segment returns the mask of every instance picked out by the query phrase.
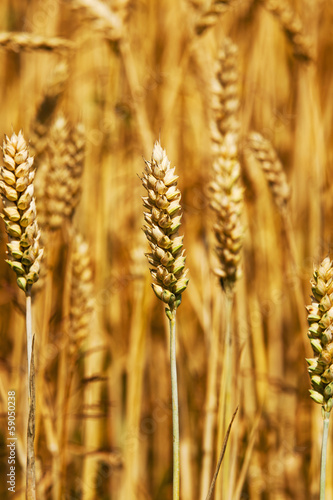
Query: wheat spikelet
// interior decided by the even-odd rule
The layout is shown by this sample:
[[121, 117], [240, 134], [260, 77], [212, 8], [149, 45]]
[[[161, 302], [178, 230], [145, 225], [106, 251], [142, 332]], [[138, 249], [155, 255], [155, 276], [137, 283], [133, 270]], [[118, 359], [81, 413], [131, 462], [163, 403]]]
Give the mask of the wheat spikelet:
[[30, 143], [29, 145], [31, 154], [40, 156], [47, 146], [48, 141], [48, 137], [47, 135], [52, 121], [53, 115], [60, 98], [64, 91], [69, 75], [68, 65], [66, 61], [61, 61], [55, 68], [53, 73], [50, 79], [47, 83], [43, 96], [38, 106], [37, 110], [30, 127]]
[[76, 234], [73, 245], [72, 264], [71, 300], [70, 311], [70, 333], [71, 337], [70, 350], [72, 355], [77, 353], [88, 334], [93, 308], [93, 278], [92, 265], [89, 253], [89, 249], [88, 245], [80, 234]]
[[6, 136], [3, 145], [3, 158], [4, 164], [0, 172], [0, 187], [3, 203], [2, 216], [4, 220], [9, 239], [7, 246], [9, 258], [8, 263], [17, 275], [17, 282], [20, 288], [27, 292], [39, 278], [40, 264], [43, 253], [39, 246], [40, 232], [37, 224], [33, 182], [35, 174], [33, 163], [34, 159], [29, 154], [28, 148], [21, 131], [17, 136], [14, 132], [10, 139]]
[[171, 168], [166, 153], [162, 148], [159, 142], [155, 142], [152, 154], [151, 161], [145, 161], [146, 165], [142, 180], [143, 185], [148, 192], [148, 196], [143, 198], [144, 207], [148, 210], [143, 214], [146, 222], [144, 230], [151, 248], [151, 253], [147, 254], [148, 260], [152, 267], [151, 272], [154, 282], [152, 286], [157, 297], [174, 309], [179, 306], [182, 292], [186, 289], [188, 282], [183, 245], [183, 236], [178, 236], [178, 230], [181, 224], [180, 202], [181, 194], [177, 187], [178, 177], [175, 173], [175, 168]]
[[67, 39], [56, 37], [45, 37], [43, 36], [25, 32], [0, 32], [0, 46], [10, 50], [18, 52], [21, 50], [36, 50], [55, 51], [53, 52], [75, 49], [75, 43]]
[[297, 13], [295, 12], [285, 0], [261, 0], [266, 9], [272, 13], [277, 18], [292, 46], [293, 50], [294, 56], [306, 62], [313, 60], [313, 48], [309, 36], [304, 31], [303, 25], [301, 20]]
[[333, 302], [333, 262], [327, 256], [314, 272], [311, 282], [313, 295], [311, 305], [307, 306], [309, 327], [308, 334], [313, 351], [314, 357], [307, 360], [312, 388], [310, 391], [310, 395], [313, 400], [323, 406], [326, 411], [330, 411], [333, 405]]
[[215, 271], [220, 278], [224, 289], [232, 289], [235, 282], [239, 276], [240, 272], [239, 268], [241, 255], [243, 228], [241, 218], [243, 203], [243, 193], [240, 176], [241, 172], [238, 157], [238, 137], [239, 123], [237, 115], [239, 104], [237, 84], [238, 80], [237, 61], [237, 47], [227, 38], [218, 54], [218, 65], [215, 79], [213, 83], [212, 98], [213, 120], [211, 129], [214, 157], [213, 167], [215, 174], [214, 180], [210, 186], [211, 194], [211, 206], [216, 213], [217, 219], [214, 229], [217, 242], [216, 250], [220, 265]]
[[83, 170], [85, 141], [84, 138], [84, 130], [81, 123], [71, 130], [64, 117], [61, 114], [55, 121], [50, 132], [50, 137], [48, 149], [49, 155], [49, 169], [46, 178], [45, 200], [46, 208], [46, 222], [48, 227], [52, 230], [59, 229], [64, 220], [72, 217], [81, 195], [81, 179]]
[[265, 138], [260, 134], [256, 132], [251, 132], [248, 137], [247, 144], [245, 148], [245, 160], [247, 155], [252, 153], [261, 166], [265, 175], [275, 203], [280, 210], [285, 208], [290, 198], [290, 188], [282, 165], [270, 141]]
[[112, 41], [118, 41], [122, 36], [123, 31], [122, 18], [119, 14], [114, 12], [104, 3], [99, 0], [70, 0], [70, 5], [72, 9], [83, 13], [84, 17], [93, 22], [95, 28], [103, 32], [108, 39]]
[[195, 30], [197, 35], [201, 35], [208, 29], [215, 26], [218, 21], [220, 16], [227, 12], [231, 6], [237, 2], [237, 0], [213, 0], [209, 9], [205, 12], [201, 14], [200, 18], [197, 22], [195, 26]]

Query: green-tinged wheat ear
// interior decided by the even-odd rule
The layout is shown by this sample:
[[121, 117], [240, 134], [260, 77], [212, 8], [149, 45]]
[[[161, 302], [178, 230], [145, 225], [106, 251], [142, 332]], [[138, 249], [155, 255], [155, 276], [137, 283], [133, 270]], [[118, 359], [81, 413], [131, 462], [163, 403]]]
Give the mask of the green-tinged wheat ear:
[[180, 202], [181, 194], [177, 187], [177, 181], [178, 177], [175, 173], [175, 167], [171, 168], [166, 152], [162, 148], [159, 142], [156, 142], [153, 149], [151, 161], [145, 161], [146, 166], [141, 180], [149, 196], [143, 198], [143, 203], [146, 210], [144, 216], [146, 223], [143, 228], [151, 248], [151, 253], [147, 254], [148, 260], [151, 266], [151, 273], [154, 281], [152, 285], [155, 295], [172, 309], [177, 308], [180, 303], [181, 295], [188, 285], [187, 271], [185, 267], [185, 257], [182, 243], [183, 237], [178, 235], [181, 218], [181, 209]]
[[73, 355], [77, 355], [82, 344], [88, 336], [94, 304], [93, 297], [93, 275], [91, 259], [89, 253], [89, 249], [88, 245], [80, 234], [76, 234], [74, 241], [72, 260], [72, 272], [71, 295], [70, 318], [71, 322], [70, 331], [71, 338], [70, 349]]
[[333, 404], [333, 390], [332, 386], [333, 376], [333, 277], [333, 264], [329, 257], [326, 257], [315, 271], [311, 283], [313, 296], [311, 305], [307, 306], [309, 327], [308, 332], [308, 336], [315, 357], [307, 359], [312, 388], [310, 391], [311, 398], [316, 402], [322, 405], [325, 411], [330, 411]]
[[19, 287], [26, 292], [30, 289], [33, 284], [38, 280], [43, 252], [39, 245], [40, 235], [36, 217], [37, 216], [33, 182], [35, 174], [34, 159], [30, 156], [28, 148], [21, 131], [17, 136], [14, 132], [10, 138], [6, 137], [3, 143], [3, 165], [0, 171], [0, 187], [3, 203], [3, 211], [2, 215], [9, 241], [7, 245], [7, 251], [9, 258], [7, 262], [17, 275], [17, 282]]

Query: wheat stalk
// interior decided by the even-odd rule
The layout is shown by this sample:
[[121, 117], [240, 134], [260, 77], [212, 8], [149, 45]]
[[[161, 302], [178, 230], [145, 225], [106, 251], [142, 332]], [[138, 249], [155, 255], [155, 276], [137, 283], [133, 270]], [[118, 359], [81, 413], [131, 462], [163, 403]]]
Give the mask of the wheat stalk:
[[308, 371], [310, 375], [312, 389], [310, 391], [310, 396], [314, 401], [322, 406], [322, 411], [324, 422], [322, 445], [320, 488], [320, 500], [325, 500], [326, 459], [326, 455], [328, 431], [330, 413], [333, 406], [333, 262], [327, 256], [314, 272], [311, 282], [312, 288], [312, 304], [306, 308], [308, 312], [308, 325], [309, 323], [308, 335], [313, 351], [314, 357], [306, 360], [308, 364]]
[[183, 236], [178, 236], [178, 230], [181, 224], [180, 203], [181, 194], [177, 187], [178, 177], [175, 173], [175, 168], [171, 168], [166, 152], [162, 148], [159, 142], [156, 142], [153, 149], [151, 161], [145, 161], [146, 165], [142, 178], [142, 182], [149, 196], [143, 198], [143, 203], [146, 210], [144, 216], [146, 223], [144, 231], [151, 247], [151, 253], [147, 255], [151, 267], [150, 271], [154, 281], [152, 285], [155, 295], [167, 305], [166, 310], [170, 328], [170, 352], [173, 426], [173, 500], [179, 500], [179, 483], [180, 475], [179, 452], [179, 427], [178, 404], [177, 372], [176, 363], [176, 311], [181, 302], [181, 297], [188, 284], [187, 271], [185, 267], [185, 259], [183, 247]]
[[0, 32], [0, 46], [13, 51], [18, 52], [21, 50], [37, 50], [54, 51], [54, 52], [71, 50], [75, 48], [75, 42], [59, 37], [47, 37], [26, 32]]
[[32, 331], [31, 298], [31, 287], [39, 279], [40, 263], [43, 253], [39, 246], [40, 232], [37, 224], [33, 182], [35, 174], [33, 159], [29, 154], [28, 148], [21, 131], [17, 136], [14, 132], [10, 138], [6, 137], [3, 143], [3, 157], [4, 165], [0, 171], [0, 187], [3, 203], [3, 211], [2, 216], [4, 220], [9, 239], [7, 245], [9, 258], [7, 262], [17, 275], [17, 284], [26, 294], [26, 323], [28, 370], [28, 383], [29, 391], [28, 395], [29, 411], [27, 434], [27, 463], [26, 496], [27, 500], [36, 499], [34, 442], [35, 432], [35, 384], [34, 361], [34, 337]]

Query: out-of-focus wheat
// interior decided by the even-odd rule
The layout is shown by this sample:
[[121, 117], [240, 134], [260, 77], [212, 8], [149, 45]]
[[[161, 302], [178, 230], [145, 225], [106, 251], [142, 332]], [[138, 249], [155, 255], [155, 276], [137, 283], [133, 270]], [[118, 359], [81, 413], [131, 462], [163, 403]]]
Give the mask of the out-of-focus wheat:
[[305, 33], [302, 22], [298, 14], [294, 11], [286, 0], [261, 0], [266, 9], [272, 13], [278, 20], [287, 37], [292, 45], [294, 56], [306, 62], [313, 60], [313, 47], [309, 35]]
[[117, 41], [122, 37], [123, 33], [122, 19], [120, 15], [109, 8], [107, 4], [99, 0], [70, 0], [69, 4], [73, 10], [80, 11], [86, 19], [90, 21], [94, 27], [104, 33], [108, 40]]
[[48, 132], [50, 128], [54, 113], [57, 107], [59, 100], [64, 92], [69, 75], [69, 69], [66, 60], [63, 60], [57, 64], [47, 83], [42, 97], [39, 103], [34, 117], [30, 126], [30, 151], [32, 156], [38, 156], [35, 161], [35, 164], [40, 161], [39, 157], [44, 151], [49, 141]]
[[282, 165], [270, 141], [257, 132], [252, 132], [248, 137], [247, 142], [247, 146], [245, 149], [245, 156], [252, 153], [261, 166], [265, 175], [275, 203], [280, 210], [283, 210], [286, 206], [290, 197], [290, 188]]
[[88, 245], [83, 239], [81, 235], [77, 233], [74, 240], [72, 259], [71, 301], [70, 312], [70, 336], [71, 340], [70, 349], [70, 353], [75, 359], [78, 355], [82, 344], [88, 336], [94, 302], [93, 295], [93, 277], [91, 259], [89, 253]]
[[21, 50], [37, 50], [54, 51], [54, 52], [71, 50], [75, 48], [75, 44], [73, 41], [58, 37], [47, 37], [31, 33], [19, 32], [0, 32], [0, 46], [10, 50], [18, 52]]
[[83, 171], [85, 142], [83, 125], [79, 124], [71, 130], [64, 116], [60, 115], [55, 121], [51, 128], [48, 149], [49, 155], [48, 159], [49, 165], [45, 180], [45, 204], [46, 208], [45, 221], [47, 226], [52, 230], [59, 229], [65, 218], [70, 220], [79, 201], [81, 193], [81, 179]]
[[213, 120], [211, 125], [214, 160], [213, 166], [215, 174], [214, 179], [210, 186], [212, 194], [211, 205], [216, 214], [217, 220], [214, 229], [217, 242], [216, 251], [219, 259], [220, 267], [216, 269], [216, 273], [220, 276], [222, 285], [226, 289], [231, 289], [239, 275], [243, 230], [241, 219], [243, 200], [243, 190], [241, 186], [240, 167], [238, 159], [238, 135], [239, 123], [237, 115], [239, 106], [238, 89], [237, 48], [230, 40], [226, 39], [218, 54], [218, 60], [216, 78], [213, 83]]
[[238, 0], [213, 0], [209, 9], [202, 13], [199, 20], [197, 21], [195, 26], [195, 30], [198, 35], [202, 35], [206, 30], [216, 25], [218, 21], [220, 16], [227, 12], [232, 5], [237, 3]]

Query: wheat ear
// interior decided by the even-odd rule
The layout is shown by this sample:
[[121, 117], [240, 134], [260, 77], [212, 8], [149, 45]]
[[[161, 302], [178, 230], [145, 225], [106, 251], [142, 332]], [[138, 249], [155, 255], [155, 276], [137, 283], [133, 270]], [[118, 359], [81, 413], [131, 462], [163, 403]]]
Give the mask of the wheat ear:
[[187, 271], [185, 267], [185, 257], [183, 247], [183, 236], [178, 236], [178, 230], [181, 224], [181, 209], [180, 202], [181, 194], [177, 187], [177, 181], [178, 177], [175, 173], [175, 168], [171, 168], [166, 152], [162, 148], [159, 142], [156, 142], [153, 149], [151, 161], [145, 161], [146, 165], [142, 178], [142, 182], [149, 196], [143, 198], [143, 203], [146, 210], [144, 216], [146, 223], [144, 230], [151, 248], [151, 253], [147, 255], [151, 267], [150, 271], [154, 281], [152, 287], [157, 297], [167, 305], [166, 310], [170, 328], [170, 353], [173, 427], [173, 500], [179, 500], [180, 467], [179, 460], [179, 420], [176, 357], [176, 311], [181, 302], [181, 297], [188, 284]]
[[282, 165], [270, 141], [257, 132], [251, 132], [248, 136], [246, 143], [245, 153], [247, 154], [252, 153], [261, 166], [272, 194], [273, 200], [280, 211], [283, 211], [287, 205], [290, 197], [290, 188]]
[[64, 220], [72, 218], [75, 209], [80, 199], [81, 193], [81, 180], [83, 171], [85, 150], [84, 126], [80, 124], [71, 129], [63, 115], [59, 115], [53, 124], [50, 133], [48, 150], [49, 156], [49, 168], [45, 181], [46, 187], [45, 191], [46, 219], [47, 226], [53, 231], [60, 228]]
[[72, 259], [71, 305], [70, 306], [70, 334], [71, 338], [70, 347], [70, 354], [73, 361], [77, 359], [83, 344], [89, 333], [94, 301], [93, 300], [93, 276], [92, 265], [88, 245], [84, 240], [81, 234], [77, 233], [74, 240]]
[[57, 37], [47, 37], [26, 32], [0, 32], [0, 46], [13, 51], [30, 50], [61, 51], [73, 49], [75, 47], [75, 43], [69, 40]]
[[308, 325], [309, 323], [308, 335], [313, 351], [314, 357], [306, 360], [308, 364], [308, 371], [310, 375], [312, 389], [310, 391], [310, 396], [314, 401], [322, 406], [322, 412], [324, 423], [322, 446], [320, 486], [320, 500], [325, 500], [326, 456], [328, 429], [330, 413], [333, 406], [333, 261], [326, 257], [314, 272], [311, 282], [312, 288], [312, 304], [306, 308], [308, 312]]
[[34, 337], [32, 331], [31, 296], [32, 285], [39, 279], [40, 263], [43, 253], [39, 246], [40, 233], [36, 219], [36, 208], [33, 183], [35, 172], [33, 164], [33, 158], [29, 154], [28, 148], [21, 131], [17, 136], [14, 132], [10, 139], [6, 136], [3, 145], [3, 158], [4, 164], [0, 172], [0, 187], [3, 203], [3, 211], [2, 216], [4, 220], [9, 239], [7, 246], [9, 258], [7, 262], [17, 275], [18, 286], [26, 293], [26, 321], [27, 343], [28, 375], [28, 384], [29, 390], [28, 394], [29, 412], [27, 432], [27, 477], [26, 496], [27, 500], [36, 499], [34, 442], [35, 432], [35, 385], [34, 362]]
[[286, 0], [261, 0], [266, 9], [274, 15], [278, 19], [285, 34], [292, 46], [294, 55], [297, 58], [306, 62], [310, 62], [314, 58], [312, 45], [309, 36], [304, 32], [304, 28], [301, 20], [297, 13], [292, 9]]
[[120, 15], [112, 10], [103, 2], [99, 0], [70, 0], [69, 4], [73, 10], [81, 11], [84, 17], [91, 21], [97, 30], [99, 30], [111, 41], [119, 41], [123, 34], [123, 30], [122, 19]]
[[[39, 103], [34, 117], [30, 126], [30, 142], [29, 146], [31, 155], [41, 155], [47, 147], [49, 138], [48, 134], [56, 107], [64, 91], [69, 75], [69, 69], [66, 61], [62, 60], [55, 68], [47, 83], [40, 102]], [[38, 171], [38, 165], [36, 167]]]

